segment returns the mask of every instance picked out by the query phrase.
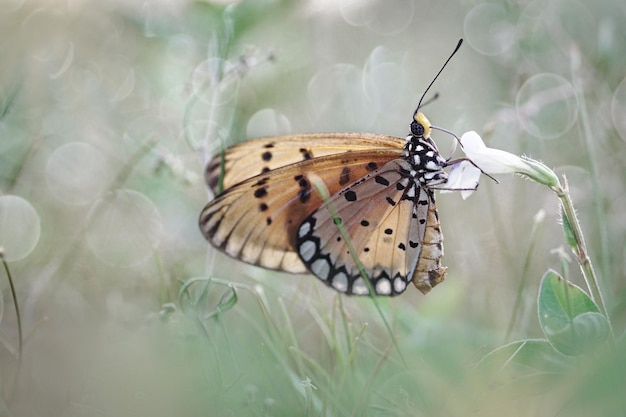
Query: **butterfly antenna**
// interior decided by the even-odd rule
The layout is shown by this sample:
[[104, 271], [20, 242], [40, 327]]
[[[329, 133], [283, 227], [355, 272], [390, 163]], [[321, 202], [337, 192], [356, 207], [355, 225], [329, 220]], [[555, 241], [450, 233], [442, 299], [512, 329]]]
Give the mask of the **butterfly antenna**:
[[420, 107], [424, 107], [431, 103], [440, 97], [438, 92], [431, 97], [422, 103]]
[[455, 55], [462, 45], [463, 39], [461, 38], [458, 42], [455, 48], [436, 75], [424, 92], [422, 96], [414, 113], [414, 116], [418, 112], [422, 105], [422, 102], [427, 93], [443, 70], [454, 55]]

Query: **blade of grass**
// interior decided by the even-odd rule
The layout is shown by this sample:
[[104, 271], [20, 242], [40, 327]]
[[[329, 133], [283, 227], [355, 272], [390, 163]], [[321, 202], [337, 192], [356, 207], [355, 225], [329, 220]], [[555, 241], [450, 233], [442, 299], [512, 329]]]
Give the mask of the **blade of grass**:
[[[373, 287], [362, 263], [359, 258], [351, 239], [349, 233], [341, 221], [333, 221], [342, 237], [361, 276], [364, 280], [368, 288], [372, 302], [376, 309], [389, 335], [390, 339], [400, 358], [403, 364], [406, 365], [406, 361], [402, 353], [399, 345], [383, 312]], [[334, 219], [339, 219], [340, 217], [330, 198], [330, 194], [323, 181], [315, 174], [309, 172], [309, 179], [314, 186], [317, 193], [321, 196], [325, 203], [326, 208]]]
[[1, 259], [6, 273], [10, 288], [15, 310], [18, 332], [18, 340], [17, 365], [13, 377], [13, 381], [8, 398], [12, 397], [16, 391], [18, 385], [22, 359], [23, 345], [23, 335], [21, 317], [19, 305], [14, 284], [10, 270], [5, 258], [4, 257], [4, 251], [0, 247], [0, 259]]

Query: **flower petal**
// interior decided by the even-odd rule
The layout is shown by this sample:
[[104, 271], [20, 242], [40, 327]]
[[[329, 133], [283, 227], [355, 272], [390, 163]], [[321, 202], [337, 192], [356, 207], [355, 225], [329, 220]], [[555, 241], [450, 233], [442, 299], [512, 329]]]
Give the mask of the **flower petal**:
[[490, 174], [495, 174], [516, 173], [525, 175], [540, 183], [553, 187], [561, 187], [558, 178], [552, 170], [540, 162], [524, 157], [520, 157], [511, 153], [497, 149], [490, 148], [486, 146], [479, 135], [475, 131], [470, 131], [463, 134], [460, 140], [463, 149], [468, 159], [469, 159], [485, 173]]
[[440, 192], [445, 192], [460, 191], [463, 199], [467, 198], [474, 192], [478, 185], [481, 171], [477, 168], [468, 160], [462, 160], [452, 166], [446, 186], [446, 189]]
[[526, 172], [529, 168], [528, 164], [521, 158], [515, 155], [498, 149], [488, 148], [484, 143], [479, 135], [473, 130], [462, 135], [461, 140], [461, 144], [465, 152], [466, 156], [486, 173], [491, 174], [500, 174], [522, 172]]

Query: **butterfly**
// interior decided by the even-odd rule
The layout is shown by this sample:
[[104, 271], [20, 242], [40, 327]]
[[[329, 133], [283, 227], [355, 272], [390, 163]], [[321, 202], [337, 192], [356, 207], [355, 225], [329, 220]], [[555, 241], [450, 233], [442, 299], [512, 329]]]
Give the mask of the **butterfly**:
[[[424, 294], [445, 279], [446, 268], [441, 265], [443, 240], [434, 191], [447, 183], [449, 161], [442, 157], [430, 135], [433, 127], [417, 105], [410, 126], [410, 132], [406, 138], [364, 133], [322, 133], [266, 137], [234, 145], [215, 157], [207, 165], [204, 178], [216, 197], [202, 209], [199, 221], [202, 234], [212, 245], [233, 258], [268, 269], [297, 273], [311, 273], [337, 291], [350, 295], [370, 295], [393, 296], [403, 293], [411, 282]], [[426, 90], [426, 92], [461, 45], [461, 41]]]

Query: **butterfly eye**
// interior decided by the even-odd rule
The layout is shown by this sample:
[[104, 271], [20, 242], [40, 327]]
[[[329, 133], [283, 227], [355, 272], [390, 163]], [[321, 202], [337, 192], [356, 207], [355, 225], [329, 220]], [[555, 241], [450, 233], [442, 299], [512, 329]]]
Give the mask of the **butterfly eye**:
[[413, 121], [410, 128], [411, 130], [412, 135], [419, 137], [423, 136], [425, 130], [423, 125], [416, 121]]
[[414, 136], [421, 137], [429, 137], [431, 128], [429, 120], [426, 117], [422, 112], [417, 112], [414, 116], [411, 125], [411, 132]]

